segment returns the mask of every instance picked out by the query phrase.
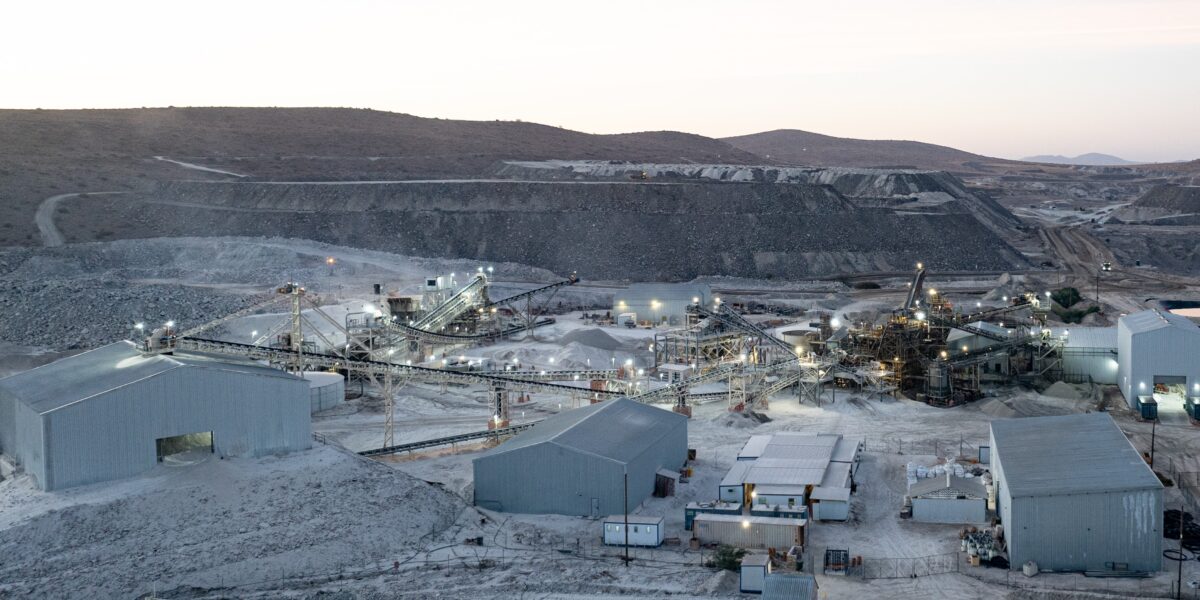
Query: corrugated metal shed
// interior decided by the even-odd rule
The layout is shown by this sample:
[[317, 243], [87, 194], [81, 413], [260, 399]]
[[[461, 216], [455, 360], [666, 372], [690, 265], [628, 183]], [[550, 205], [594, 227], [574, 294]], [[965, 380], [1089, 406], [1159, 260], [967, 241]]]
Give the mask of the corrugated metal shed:
[[1055, 328], [1051, 329], [1052, 336], [1059, 338], [1065, 337], [1065, 348], [1095, 348], [1116, 350], [1118, 335], [1116, 326], [1109, 327], [1085, 327]]
[[297, 379], [290, 374], [258, 363], [233, 361], [198, 354], [178, 355], [141, 355], [132, 343], [124, 341], [110, 344], [33, 369], [0, 380], [0, 387], [40, 415], [171, 370], [186, 367], [202, 367], [226, 371], [289, 379]]
[[1155, 383], [1181, 382], [1186, 394], [1200, 396], [1200, 362], [1194, 359], [1200, 352], [1200, 327], [1186, 317], [1163, 311], [1154, 309], [1122, 316], [1118, 322], [1118, 358], [1117, 383], [1131, 408], [1135, 407], [1137, 396], [1153, 394]]
[[991, 456], [999, 513], [1005, 528], [1010, 564], [1017, 569], [1027, 561], [1036, 561], [1040, 569], [1062, 571], [1116, 571], [1155, 572], [1162, 568], [1162, 486], [1107, 413], [1000, 420], [991, 422]]
[[0, 380], [0, 448], [18, 460], [45, 490], [55, 489], [131, 476], [154, 467], [158, 459], [157, 440], [189, 434], [211, 432], [213, 452], [223, 456], [258, 455], [302, 449], [310, 446], [309, 387], [303, 379], [257, 363], [229, 361], [202, 355], [141, 355], [131, 342], [118, 342]]
[[1120, 320], [1131, 333], [1142, 333], [1172, 327], [1195, 332], [1200, 335], [1200, 326], [1186, 317], [1169, 312], [1156, 309], [1152, 309], [1123, 316]]
[[818, 600], [818, 586], [814, 576], [806, 574], [793, 574], [771, 573], [765, 579], [761, 599], [766, 600]]
[[486, 508], [510, 512], [600, 516], [623, 511], [624, 473], [628, 472], [630, 507], [636, 506], [653, 492], [657, 472], [661, 469], [678, 470], [687, 458], [687, 418], [682, 415], [627, 399], [618, 399], [571, 410], [551, 417], [486, 453], [474, 459], [475, 503]]
[[960, 496], [966, 496], [970, 498], [986, 499], [986, 490], [980, 478], [962, 478], [950, 475], [921, 479], [909, 486], [908, 495], [914, 498], [922, 497], [939, 498], [956, 498]]
[[680, 422], [681, 415], [626, 399], [616, 401], [593, 404], [556, 415], [539, 423], [530, 430], [489, 451], [486, 455], [493, 456], [538, 444], [551, 443], [619, 462], [626, 462], [644, 452], [653, 442], [653, 434], [662, 427]]
[[1017, 419], [992, 420], [993, 454], [1002, 452], [1007, 488], [1012, 497], [1141, 489], [1161, 489], [1162, 485], [1126, 437], [1106, 412], [1085, 414]]

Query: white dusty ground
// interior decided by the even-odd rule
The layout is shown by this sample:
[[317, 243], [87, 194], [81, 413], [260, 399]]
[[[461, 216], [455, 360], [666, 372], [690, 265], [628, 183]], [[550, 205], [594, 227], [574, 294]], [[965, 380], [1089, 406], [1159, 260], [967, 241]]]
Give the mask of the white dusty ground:
[[[26, 476], [0, 482], [0, 597], [134, 597], [154, 592], [169, 598], [451, 598], [738, 597], [736, 574], [703, 568], [704, 554], [675, 546], [635, 550], [633, 567], [622, 566], [617, 549], [599, 545], [599, 523], [588, 519], [490, 513], [471, 508], [471, 460], [480, 447], [441, 450], [372, 462], [345, 451], [379, 447], [383, 437], [382, 402], [370, 395], [314, 416], [314, 431], [332, 444], [290, 456], [196, 462], [159, 468], [139, 478], [51, 493], [38, 492]], [[910, 559], [956, 553], [958, 528], [899, 520], [906, 462], [933, 463], [934, 453], [975, 455], [992, 419], [1088, 411], [1107, 405], [1140, 450], [1149, 449], [1150, 425], [1136, 421], [1113, 391], [1057, 387], [1044, 395], [1018, 388], [996, 389], [983, 401], [952, 409], [937, 409], [909, 401], [869, 399], [839, 390], [818, 407], [781, 395], [772, 400], [767, 424], [727, 412], [721, 403], [699, 406], [689, 425], [690, 445], [698, 450], [694, 477], [672, 499], [647, 499], [638, 512], [666, 517], [667, 536], [683, 538], [683, 506], [689, 501], [715, 499], [718, 482], [749, 435], [784, 430], [838, 433], [866, 440], [851, 522], [814, 524], [809, 528], [810, 565], [825, 547], [842, 548], [868, 559]], [[185, 284], [249, 292], [277, 283], [272, 261], [322, 291], [335, 318], [370, 301], [370, 282], [412, 292], [425, 275], [474, 268], [468, 261], [428, 261], [289, 240], [148, 241], [147, 263], [156, 251], [172, 250], [175, 267], [189, 272]], [[828, 598], [1071, 598], [1165, 596], [1174, 573], [1143, 580], [1089, 579], [1073, 575], [1022, 575], [960, 564], [958, 572], [926, 577], [870, 580], [816, 575]], [[456, 352], [501, 363], [518, 359], [522, 368], [551, 369], [649, 364], [652, 330], [609, 327], [598, 337], [575, 311], [536, 333], [537, 340], [515, 340]], [[481, 430], [491, 413], [482, 389], [409, 383], [396, 396], [396, 443]], [[1156, 442], [1159, 471], [1199, 471], [1200, 437], [1181, 415], [1164, 408]], [[891, 292], [813, 294], [806, 307], [848, 315], [893, 307], [902, 289]], [[7, 372], [19, 371], [59, 355], [54, 349], [9, 343], [0, 348]], [[571, 409], [570, 399], [534, 393], [529, 403], [513, 406], [516, 423]], [[514, 292], [555, 277], [523, 266], [501, 266]], [[237, 340], [268, 328], [277, 315], [240, 319], [219, 335]], [[610, 288], [573, 288], [580, 301], [604, 299]], [[1200, 562], [1185, 562], [1184, 581], [1200, 580]], [[123, 277], [153, 280], [155, 272], [143, 266]], [[792, 303], [812, 285], [802, 284], [788, 291]], [[324, 256], [337, 256], [333, 274], [321, 265]], [[1167, 488], [1167, 506], [1179, 504], [1177, 489]], [[106, 251], [142, 256], [127, 246]], [[479, 535], [482, 547], [462, 543]]]

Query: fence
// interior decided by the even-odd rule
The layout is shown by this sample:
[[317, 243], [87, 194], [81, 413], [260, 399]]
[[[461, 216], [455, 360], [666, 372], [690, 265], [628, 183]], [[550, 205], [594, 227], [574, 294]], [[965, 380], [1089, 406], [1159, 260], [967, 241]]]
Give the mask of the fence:
[[864, 442], [864, 451], [868, 453], [881, 454], [951, 456], [963, 456], [970, 459], [978, 458], [980, 446], [986, 446], [988, 442], [976, 443], [971, 443], [964, 437], [940, 439], [907, 439], [889, 436], [881, 438], [867, 438]]
[[[921, 577], [951, 573], [959, 572], [959, 553], [949, 553], [919, 557], [892, 558], [888, 557], [859, 557], [854, 555], [853, 551], [837, 548], [805, 548], [804, 571], [809, 573], [842, 574], [848, 577], [860, 577], [865, 580], [878, 579], [891, 579]], [[833, 560], [835, 564], [828, 564], [828, 560]]]
[[906, 558], [863, 558], [861, 571], [863, 579], [888, 579], [921, 577], [958, 572], [959, 568], [958, 553], [949, 553], [922, 557]]

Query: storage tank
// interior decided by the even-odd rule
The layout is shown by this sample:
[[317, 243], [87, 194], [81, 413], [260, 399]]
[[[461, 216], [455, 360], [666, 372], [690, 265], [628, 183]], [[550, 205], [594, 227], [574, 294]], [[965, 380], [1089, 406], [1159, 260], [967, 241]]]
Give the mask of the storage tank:
[[344, 402], [345, 396], [345, 381], [343, 376], [337, 373], [325, 372], [306, 372], [302, 375], [309, 382], [311, 411], [313, 413], [330, 409]]
[[782, 339], [793, 346], [803, 345], [807, 343], [810, 331], [805, 329], [793, 329], [791, 330], [783, 331], [781, 334]]

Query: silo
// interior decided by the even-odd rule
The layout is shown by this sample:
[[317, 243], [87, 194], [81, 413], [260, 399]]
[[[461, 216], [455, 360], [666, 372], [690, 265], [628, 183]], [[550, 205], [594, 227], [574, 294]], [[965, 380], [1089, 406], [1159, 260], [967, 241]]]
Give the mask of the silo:
[[312, 413], [327, 410], [344, 402], [345, 396], [345, 380], [341, 374], [328, 372], [304, 372], [304, 378], [309, 381], [311, 410]]

